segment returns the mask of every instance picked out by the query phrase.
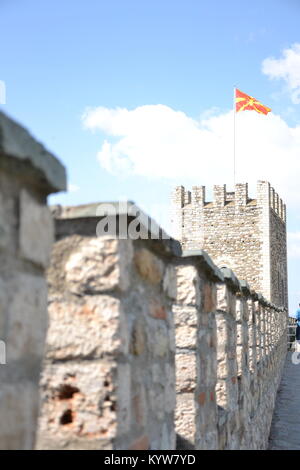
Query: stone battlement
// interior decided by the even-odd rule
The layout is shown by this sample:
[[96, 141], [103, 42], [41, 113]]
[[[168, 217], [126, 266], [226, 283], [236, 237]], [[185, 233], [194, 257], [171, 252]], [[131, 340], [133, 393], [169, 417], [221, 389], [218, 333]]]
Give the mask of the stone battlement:
[[[108, 208], [106, 203], [54, 209], [56, 237], [48, 277], [49, 290], [48, 299], [49, 324], [41, 385], [41, 409], [37, 435], [37, 449], [172, 449], [176, 448], [223, 449], [265, 448], [278, 384], [286, 349], [286, 311], [270, 303], [227, 268], [218, 268], [204, 250], [181, 252], [179, 243], [174, 240], [154, 240], [150, 238], [120, 239], [109, 232], [101, 235], [97, 228], [103, 219], [102, 207]], [[132, 224], [132, 202], [115, 213], [119, 206], [115, 203], [108, 212], [106, 223], [113, 217], [129, 216], [122, 223]], [[137, 210], [143, 220], [140, 231], [145, 220], [143, 211]], [[71, 390], [68, 397], [63, 390]]]
[[206, 186], [193, 186], [191, 191], [184, 188], [184, 186], [177, 186], [172, 195], [172, 199], [174, 203], [183, 208], [191, 204], [196, 207], [210, 208], [213, 206], [224, 207], [228, 205], [235, 205], [238, 207], [249, 205], [254, 206], [267, 206], [273, 209], [274, 213], [286, 224], [286, 207], [282, 200], [268, 182], [264, 181], [259, 181], [257, 184], [257, 199], [249, 198], [248, 191], [248, 183], [238, 184], [235, 185], [235, 191], [231, 192], [227, 192], [226, 185], [214, 185], [213, 190], [213, 201], [206, 201]]
[[214, 185], [213, 190], [213, 201], [207, 201], [205, 195], [205, 186], [193, 186], [191, 191], [187, 190], [182, 186], [175, 187], [171, 197], [172, 209], [171, 219], [173, 236], [180, 241], [184, 250], [205, 249], [217, 265], [224, 264], [234, 270], [240, 278], [246, 279], [258, 292], [262, 292], [265, 297], [278, 304], [287, 306], [287, 265], [286, 242], [286, 206], [268, 181], [258, 181], [257, 186], [256, 199], [250, 198], [248, 192], [248, 184], [235, 184], [235, 192], [227, 192], [226, 185]]
[[65, 169], [58, 160], [39, 143], [21, 126], [0, 112], [0, 342], [6, 346], [6, 363], [2, 364], [0, 359], [0, 449], [30, 449], [34, 447], [39, 403], [39, 376], [44, 353], [44, 349], [47, 326], [47, 292], [46, 269], [49, 264], [54, 234], [53, 221], [46, 200], [48, 194], [66, 189], [66, 176]]

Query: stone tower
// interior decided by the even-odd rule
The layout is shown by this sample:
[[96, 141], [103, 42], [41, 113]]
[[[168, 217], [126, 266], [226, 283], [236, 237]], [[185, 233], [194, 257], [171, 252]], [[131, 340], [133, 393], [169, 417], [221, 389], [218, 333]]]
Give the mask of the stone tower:
[[286, 208], [281, 199], [267, 181], [258, 181], [257, 186], [257, 199], [248, 198], [248, 184], [235, 184], [235, 192], [226, 192], [226, 185], [214, 186], [214, 200], [210, 202], [205, 201], [205, 186], [194, 186], [190, 192], [181, 186], [176, 187], [172, 195], [172, 214], [171, 221], [173, 231], [172, 235], [181, 242], [183, 250], [191, 250], [204, 249], [219, 267], [226, 266], [232, 269], [240, 279], [246, 280], [252, 288], [259, 292], [268, 300], [279, 306], [288, 306], [287, 270], [286, 227]]

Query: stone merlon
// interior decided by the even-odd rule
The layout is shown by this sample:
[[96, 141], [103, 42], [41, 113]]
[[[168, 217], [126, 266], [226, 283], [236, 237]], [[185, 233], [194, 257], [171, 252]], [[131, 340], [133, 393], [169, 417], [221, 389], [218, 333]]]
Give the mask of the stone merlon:
[[[13, 167], [13, 160], [16, 162], [30, 164], [33, 171], [33, 176], [37, 185], [42, 185], [44, 190], [47, 194], [60, 191], [66, 190], [66, 174], [65, 169], [56, 157], [46, 150], [44, 146], [33, 138], [26, 129], [10, 118], [2, 112], [0, 112], [0, 166], [5, 169], [8, 166]], [[26, 164], [26, 169], [29, 167]]]
[[[129, 227], [131, 222], [138, 221], [139, 228], [137, 228], [137, 232], [139, 232], [142, 239], [147, 239], [149, 244], [153, 250], [170, 257], [175, 256], [180, 256], [182, 252], [180, 242], [171, 237], [157, 224], [155, 220], [146, 214], [132, 201], [126, 201], [122, 202], [101, 202], [75, 206], [52, 206], [51, 211], [56, 223], [56, 232], [58, 237], [63, 236], [67, 233], [70, 233], [74, 228], [70, 221], [71, 218], [76, 226], [76, 220], [85, 219], [86, 223], [80, 227], [87, 234], [94, 234], [98, 223], [102, 219], [107, 218], [108, 224], [107, 229], [109, 234], [114, 237], [117, 233], [118, 238], [127, 239]], [[116, 233], [111, 233], [109, 229], [116, 230]]]

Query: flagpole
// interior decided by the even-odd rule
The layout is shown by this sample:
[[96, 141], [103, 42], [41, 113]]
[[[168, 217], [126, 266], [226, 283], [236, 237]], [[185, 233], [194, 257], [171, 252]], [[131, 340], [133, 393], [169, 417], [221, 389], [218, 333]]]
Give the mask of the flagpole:
[[236, 87], [234, 87], [233, 104], [233, 122], [234, 126], [233, 133], [233, 155], [234, 183], [234, 187], [235, 189], [236, 175]]

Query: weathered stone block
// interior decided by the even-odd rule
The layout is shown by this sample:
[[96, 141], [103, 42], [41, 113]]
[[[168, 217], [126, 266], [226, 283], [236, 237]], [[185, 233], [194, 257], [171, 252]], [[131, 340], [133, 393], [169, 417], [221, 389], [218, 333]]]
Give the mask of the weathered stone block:
[[39, 449], [43, 440], [52, 440], [56, 449], [65, 448], [70, 448], [69, 443], [77, 439], [83, 438], [94, 443], [96, 449], [102, 447], [101, 441], [113, 438], [116, 434], [117, 425], [116, 396], [115, 384], [116, 380], [116, 364], [108, 362], [94, 362], [51, 364], [45, 366], [41, 380], [42, 402], [42, 410], [39, 421], [39, 429], [37, 447]]
[[169, 333], [166, 325], [162, 322], [156, 322], [154, 319], [155, 325], [153, 323], [152, 328], [148, 328], [148, 338], [147, 338], [149, 350], [154, 356], [160, 357], [164, 357], [168, 353], [169, 349]]
[[162, 382], [162, 384], [165, 388], [165, 409], [166, 413], [170, 413], [172, 417], [171, 423], [173, 424], [173, 418], [172, 414], [173, 414], [175, 410], [176, 400], [176, 392], [175, 383], [176, 379], [175, 372], [175, 367], [166, 362], [165, 367], [165, 378]]
[[217, 409], [215, 399], [215, 390], [210, 388], [200, 387], [197, 395], [196, 410], [196, 426], [197, 430], [196, 437], [197, 449], [217, 449]]
[[177, 302], [188, 305], [200, 306], [200, 279], [196, 269], [194, 266], [176, 266], [177, 278]]
[[226, 378], [224, 379], [219, 378], [217, 383], [216, 386], [216, 400], [219, 407], [225, 408], [228, 406], [227, 387]]
[[44, 352], [44, 348], [47, 324], [47, 289], [46, 282], [43, 278], [29, 274], [17, 273], [14, 277], [11, 283], [11, 288], [9, 304], [7, 307], [7, 322], [8, 322], [6, 339], [7, 347], [7, 360], [8, 362], [32, 356], [36, 356], [41, 358]]
[[137, 426], [142, 427], [146, 425], [147, 415], [147, 411], [146, 396], [145, 389], [143, 385], [138, 385], [133, 393], [135, 393], [132, 398], [132, 409], [133, 419]]
[[154, 384], [158, 384], [162, 385], [164, 383], [165, 377], [165, 372], [161, 364], [156, 362], [151, 365], [151, 374], [152, 380]]
[[1, 422], [6, 424], [1, 426], [0, 441], [0, 450], [15, 450], [17, 449], [28, 450], [33, 448], [35, 437], [39, 395], [37, 386], [30, 382], [22, 382], [7, 384], [1, 383], [0, 388], [0, 410]]
[[217, 309], [222, 311], [227, 312], [229, 311], [229, 296], [228, 289], [226, 285], [227, 284], [219, 284], [217, 287]]
[[79, 295], [88, 294], [94, 294], [115, 289], [125, 290], [129, 287], [130, 279], [128, 269], [133, 255], [131, 241], [126, 246], [123, 240], [112, 239], [108, 237], [101, 237], [99, 238], [92, 238], [88, 240], [83, 240], [77, 250], [71, 254], [65, 266], [66, 281], [71, 292]]
[[143, 248], [135, 252], [134, 259], [136, 268], [141, 277], [149, 282], [153, 284], [157, 284], [163, 279], [164, 266], [161, 260], [148, 250]]
[[199, 354], [197, 364], [197, 375], [198, 383], [200, 383], [204, 386], [213, 388], [216, 383], [217, 371], [216, 354], [204, 347], [199, 347]]
[[131, 407], [132, 405], [131, 400], [132, 392], [131, 383], [131, 368], [129, 364], [125, 363], [126, 364], [118, 364], [117, 375], [117, 408], [118, 430], [118, 435], [121, 436], [129, 432], [131, 423], [131, 415], [132, 411]]
[[93, 296], [87, 296], [84, 302], [78, 303], [68, 301], [54, 301], [49, 304], [49, 325], [47, 337], [47, 357], [56, 360], [60, 359], [81, 358], [87, 357], [99, 358], [105, 355], [115, 355], [122, 352], [126, 354], [128, 350], [128, 335], [126, 319], [118, 299], [104, 295], [97, 295]]
[[160, 303], [157, 299], [154, 299], [150, 302], [149, 307], [149, 312], [152, 317], [157, 319], [166, 320], [168, 315], [167, 316], [167, 311], [165, 306]]
[[5, 248], [8, 244], [10, 236], [11, 227], [12, 221], [12, 215], [8, 209], [7, 206], [12, 206], [13, 200], [12, 202], [12, 198], [10, 198], [6, 197], [4, 200], [4, 196], [3, 196], [0, 191], [0, 248]]
[[154, 416], [157, 424], [158, 424], [162, 422], [166, 419], [165, 398], [165, 392], [164, 387], [159, 386], [161, 387], [154, 387], [149, 390], [148, 391], [149, 405], [148, 412], [153, 418]]
[[173, 305], [173, 309], [175, 325], [178, 326], [183, 325], [187, 325], [191, 327], [196, 327], [198, 323], [198, 312], [197, 308], [179, 305]]
[[177, 281], [175, 268], [172, 266], [167, 266], [165, 274], [163, 280], [163, 287], [169, 298], [170, 298], [175, 301], [177, 294]]
[[214, 312], [216, 309], [216, 305], [217, 301], [216, 296], [216, 290], [214, 286], [210, 283], [206, 282], [203, 287], [203, 309], [204, 313]]
[[181, 393], [192, 392], [195, 390], [197, 378], [196, 375], [196, 359], [194, 354], [188, 354], [176, 353], [176, 387], [177, 393]]
[[134, 323], [132, 329], [131, 335], [130, 350], [131, 354], [139, 356], [147, 349], [147, 344], [146, 340], [145, 327], [144, 323], [139, 317]]
[[196, 348], [197, 340], [197, 330], [195, 327], [185, 326], [177, 326], [176, 329], [176, 344], [178, 348], [187, 348], [192, 349]]
[[176, 428], [176, 432], [182, 437], [188, 440], [193, 444], [195, 436], [195, 402], [193, 393], [187, 393], [183, 394], [177, 395], [177, 400], [175, 418]]
[[53, 221], [49, 209], [44, 205], [38, 202], [29, 192], [22, 188], [20, 195], [20, 220], [19, 239], [20, 255], [26, 259], [45, 268], [47, 267], [49, 263], [51, 250], [53, 241]]

